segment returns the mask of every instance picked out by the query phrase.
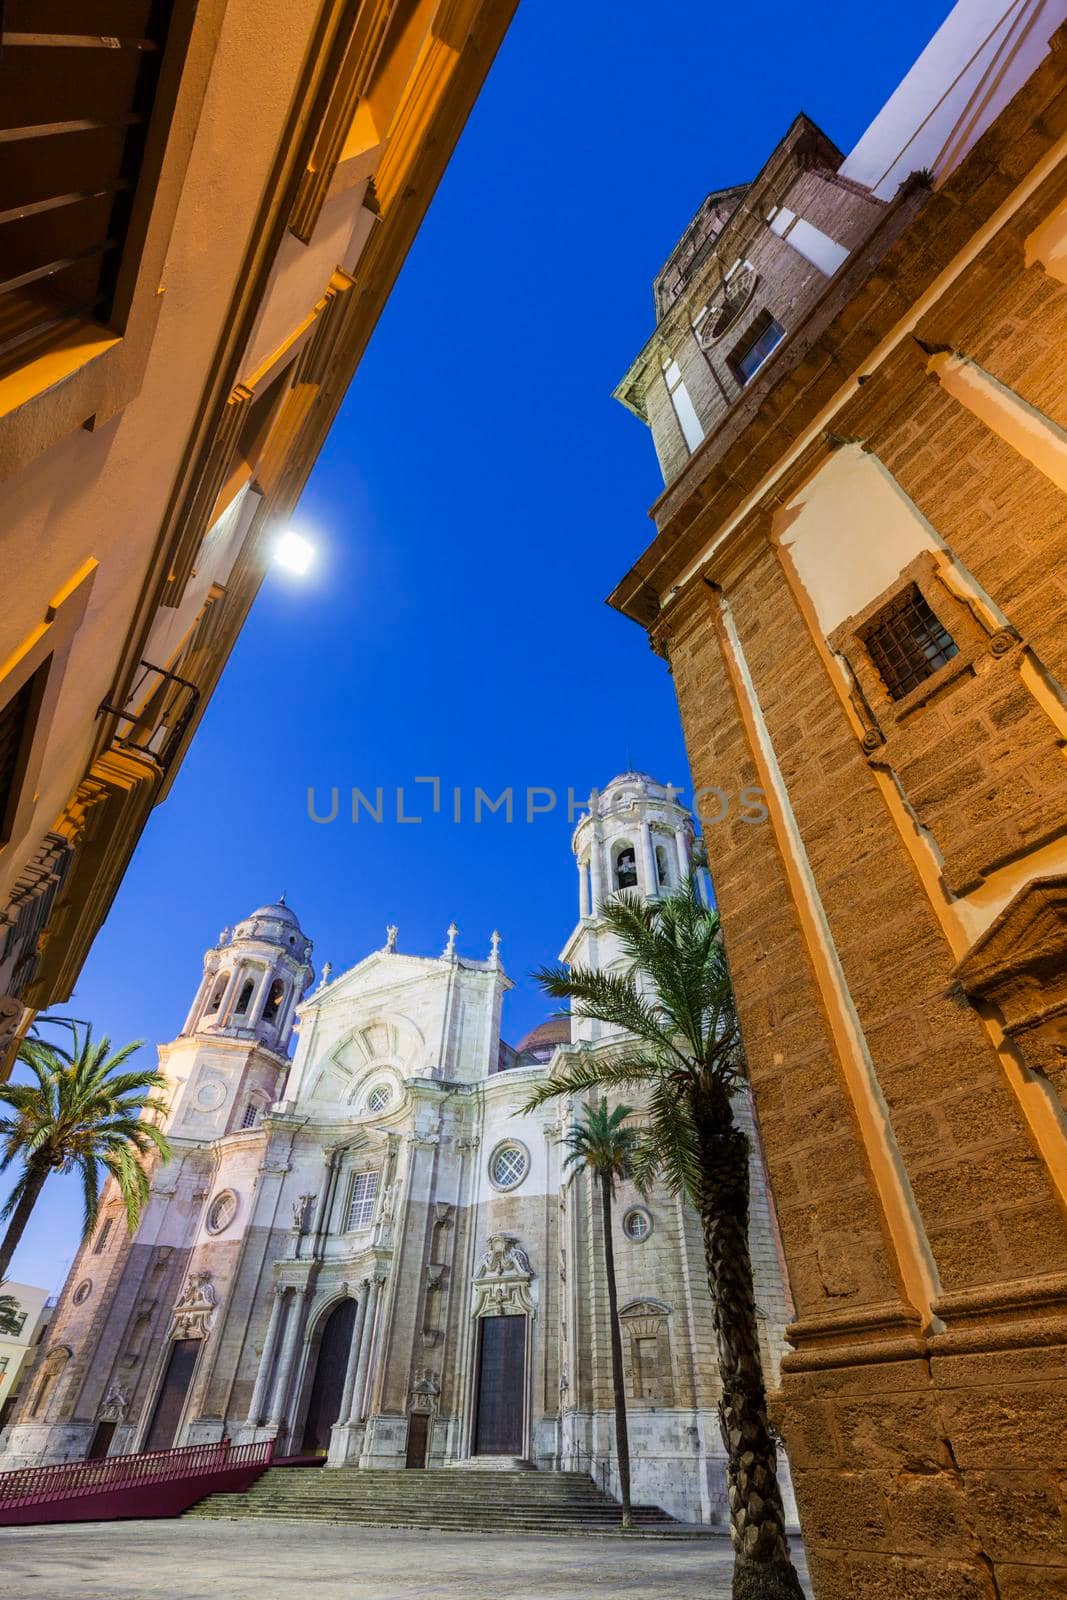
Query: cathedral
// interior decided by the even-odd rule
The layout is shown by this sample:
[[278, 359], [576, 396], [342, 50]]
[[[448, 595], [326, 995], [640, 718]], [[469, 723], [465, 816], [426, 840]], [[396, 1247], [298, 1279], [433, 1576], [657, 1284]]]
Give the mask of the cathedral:
[[[501, 1035], [507, 978], [498, 933], [479, 959], [462, 953], [455, 924], [435, 955], [406, 954], [392, 925], [383, 944], [342, 975], [313, 974], [311, 941], [284, 897], [225, 930], [205, 957], [203, 974], [179, 1037], [160, 1047], [172, 1160], [154, 1173], [151, 1199], [132, 1237], [111, 1190], [68, 1276], [43, 1355], [2, 1445], [4, 1467], [154, 1450], [207, 1441], [276, 1438], [278, 1454], [325, 1456], [327, 1465], [371, 1468], [517, 1465], [588, 1472], [610, 1493], [616, 1486], [609, 1334], [599, 1200], [583, 1172], [563, 1171], [562, 1137], [574, 1108], [562, 1103], [523, 1113], [532, 1088], [570, 1053], [612, 1049], [620, 1035], [584, 1019], [545, 1021], [512, 1048]], [[690, 1522], [725, 1522], [725, 1481], [711, 1312], [698, 1217], [686, 1202], [622, 1185], [615, 1199], [614, 1227], [635, 1497]], [[606, 896], [626, 887], [653, 898], [691, 872], [693, 823], [672, 789], [629, 771], [595, 795], [572, 835], [578, 875], [578, 921], [561, 955], [566, 962], [610, 969], [620, 957], [599, 913]], [[754, 1145], [751, 1237], [768, 1385], [775, 1385], [789, 1309], [761, 1156]]]

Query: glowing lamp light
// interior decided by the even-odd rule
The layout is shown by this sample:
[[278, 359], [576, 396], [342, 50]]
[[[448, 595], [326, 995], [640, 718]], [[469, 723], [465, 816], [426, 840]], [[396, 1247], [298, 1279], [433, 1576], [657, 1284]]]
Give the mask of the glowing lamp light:
[[308, 570], [314, 557], [314, 549], [310, 542], [291, 530], [286, 530], [279, 538], [274, 546], [273, 555], [276, 564], [297, 575], [304, 575]]

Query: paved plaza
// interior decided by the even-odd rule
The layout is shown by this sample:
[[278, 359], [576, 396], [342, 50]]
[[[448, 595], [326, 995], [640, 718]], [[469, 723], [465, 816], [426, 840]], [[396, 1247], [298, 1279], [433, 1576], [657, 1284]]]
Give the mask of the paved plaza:
[[183, 1520], [74, 1525], [0, 1531], [0, 1596], [14, 1600], [156, 1600], [389, 1600], [574, 1600], [654, 1593], [661, 1600], [729, 1600], [732, 1557], [728, 1539], [653, 1539], [505, 1537], [286, 1522], [205, 1522]]

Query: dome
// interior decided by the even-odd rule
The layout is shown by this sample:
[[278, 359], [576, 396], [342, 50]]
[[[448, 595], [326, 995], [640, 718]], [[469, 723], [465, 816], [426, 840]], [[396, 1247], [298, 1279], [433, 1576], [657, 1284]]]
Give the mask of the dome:
[[[299, 918], [281, 895], [277, 902], [265, 904], [237, 923], [232, 932], [232, 938], [238, 940], [256, 940], [279, 946], [288, 950], [300, 960], [306, 960], [312, 949], [311, 942], [301, 929]], [[221, 940], [223, 944], [230, 942], [228, 938]]]
[[651, 784], [656, 784], [656, 780], [648, 773], [635, 770], [629, 770], [614, 776], [604, 788], [605, 792], [621, 784], [632, 784], [640, 782]]
[[569, 1017], [558, 1017], [546, 1020], [528, 1032], [520, 1041], [517, 1047], [518, 1054], [550, 1053], [557, 1045], [571, 1043], [571, 1022]]
[[283, 896], [278, 902], [266, 905], [254, 910], [245, 921], [251, 921], [257, 919], [267, 919], [285, 923], [294, 927], [299, 927], [299, 919], [292, 910], [285, 902]]

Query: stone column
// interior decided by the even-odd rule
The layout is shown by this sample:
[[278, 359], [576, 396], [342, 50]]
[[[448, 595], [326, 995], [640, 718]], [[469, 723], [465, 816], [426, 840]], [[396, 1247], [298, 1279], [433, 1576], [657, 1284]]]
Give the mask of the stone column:
[[588, 862], [579, 862], [579, 916], [583, 918], [590, 916], [590, 870]]
[[181, 1037], [193, 1032], [200, 1017], [201, 1010], [207, 998], [210, 988], [215, 982], [217, 975], [216, 971], [204, 972], [204, 974], [194, 1000], [181, 1031]]
[[306, 1298], [309, 1292], [307, 1285], [292, 1288], [290, 1304], [283, 1345], [269, 1410], [269, 1426], [283, 1426], [296, 1348], [303, 1325]]
[[369, 1280], [365, 1279], [359, 1285], [357, 1309], [347, 1364], [339, 1419], [342, 1424], [350, 1426], [358, 1422], [360, 1417], [352, 1415], [357, 1385], [358, 1372], [364, 1341], [364, 1335], [371, 1284]]
[[644, 880], [643, 886], [646, 896], [657, 894], [658, 886], [651, 829], [647, 819], [640, 822], [640, 836], [641, 876]]
[[268, 964], [263, 969], [260, 975], [260, 979], [255, 989], [245, 1017], [246, 1024], [251, 1027], [257, 1018], [263, 1003], [265, 992], [271, 981], [273, 974], [273, 968]]
[[233, 1003], [238, 984], [242, 981], [244, 969], [243, 963], [237, 962], [231, 974], [230, 979], [217, 1011], [212, 1015], [212, 1024], [216, 1026], [223, 1026], [226, 1022]]
[[597, 836], [594, 827], [591, 831], [590, 863], [592, 916], [598, 916], [604, 902], [601, 842]]
[[350, 1424], [357, 1424], [364, 1415], [369, 1363], [375, 1334], [375, 1324], [381, 1290], [386, 1280], [384, 1273], [376, 1273], [370, 1283], [366, 1314], [362, 1331], [362, 1337], [354, 1383], [352, 1409], [348, 1419]]
[[682, 828], [676, 828], [674, 833], [679, 875], [681, 882], [687, 882], [690, 874], [690, 862], [685, 833]]
[[259, 1426], [282, 1319], [285, 1291], [282, 1286], [276, 1285], [273, 1292], [273, 1300], [268, 1327], [248, 1414], [247, 1421], [253, 1427]]

